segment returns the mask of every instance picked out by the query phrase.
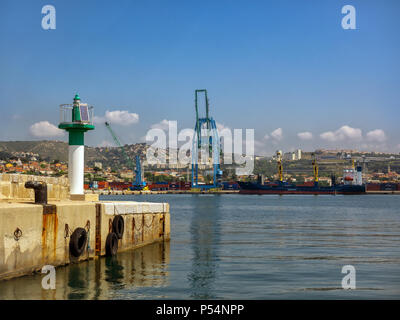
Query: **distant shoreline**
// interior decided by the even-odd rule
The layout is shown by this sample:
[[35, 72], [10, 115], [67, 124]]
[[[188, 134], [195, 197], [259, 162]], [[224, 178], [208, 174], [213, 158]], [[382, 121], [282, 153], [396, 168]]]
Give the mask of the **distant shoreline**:
[[[172, 194], [219, 194], [217, 195], [226, 194], [232, 194], [245, 195], [241, 194], [237, 190], [229, 191], [231, 190], [213, 191], [210, 192], [206, 191], [187, 191], [182, 190], [178, 191], [120, 191], [98, 192], [94, 193], [102, 196], [125, 195], [149, 195]], [[361, 195], [400, 195], [400, 191], [366, 191], [366, 194], [358, 194]], [[308, 195], [313, 196], [320, 195], [322, 194], [295, 194], [298, 195]], [[278, 195], [293, 196], [293, 194], [270, 194], [273, 195]], [[92, 192], [85, 192], [88, 194], [92, 194]], [[262, 195], [260, 194], [253, 194], [256, 195]], [[270, 195], [268, 194], [261, 194], [264, 195]], [[351, 194], [347, 196], [352, 196]]]

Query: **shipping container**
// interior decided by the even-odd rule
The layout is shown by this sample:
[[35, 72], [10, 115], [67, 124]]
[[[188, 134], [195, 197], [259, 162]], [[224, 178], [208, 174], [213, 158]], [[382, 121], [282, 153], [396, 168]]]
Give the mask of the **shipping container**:
[[234, 182], [222, 182], [222, 189], [225, 190], [239, 190], [239, 186], [238, 183]]
[[381, 188], [379, 183], [368, 183], [366, 186], [366, 190], [369, 191], [378, 191], [382, 190], [379, 188]]
[[169, 186], [168, 182], [159, 182], [157, 183], [153, 183], [148, 185], [149, 189], [155, 191], [163, 191], [168, 190]]

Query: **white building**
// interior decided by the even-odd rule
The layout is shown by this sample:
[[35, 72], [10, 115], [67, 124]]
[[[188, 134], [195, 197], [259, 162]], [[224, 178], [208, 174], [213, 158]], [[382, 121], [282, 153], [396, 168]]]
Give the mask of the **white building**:
[[302, 151], [301, 149], [297, 149], [296, 151], [295, 149], [296, 160], [301, 160], [302, 156]]
[[283, 159], [286, 160], [294, 161], [295, 160], [301, 160], [302, 156], [302, 152], [301, 149], [298, 149], [293, 152], [287, 152], [283, 154]]
[[284, 160], [288, 160], [293, 161], [291, 160], [296, 160], [296, 156], [294, 152], [286, 152], [285, 154], [284, 152], [283, 158]]
[[100, 169], [101, 171], [103, 168], [103, 166], [101, 162], [94, 162], [94, 167], [96, 167]]

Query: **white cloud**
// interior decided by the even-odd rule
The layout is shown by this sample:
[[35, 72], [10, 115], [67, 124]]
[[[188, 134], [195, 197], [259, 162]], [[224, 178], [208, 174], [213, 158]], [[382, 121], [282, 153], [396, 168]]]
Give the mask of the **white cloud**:
[[44, 137], [59, 137], [64, 135], [64, 131], [52, 124], [47, 121], [41, 121], [31, 125], [29, 130], [31, 134], [35, 137], [43, 138]]
[[301, 132], [296, 135], [302, 140], [309, 140], [313, 139], [313, 134], [310, 132]]
[[217, 126], [218, 135], [221, 137], [219, 138], [224, 137], [224, 141], [227, 135], [233, 135], [233, 133], [229, 126], [225, 126], [225, 125], [218, 122], [216, 122], [216, 128]]
[[[263, 138], [261, 141], [256, 139], [254, 141], [254, 145], [255, 153], [259, 155], [265, 155], [267, 153], [267, 149], [266, 142]], [[245, 146], [242, 147], [245, 148]]]
[[283, 132], [282, 128], [279, 128], [275, 129], [275, 130], [271, 132], [271, 137], [279, 141], [283, 138]]
[[267, 140], [271, 137], [267, 134], [264, 134], [266, 135], [262, 138], [265, 140]]
[[383, 142], [386, 140], [386, 136], [384, 131], [380, 129], [376, 129], [367, 133], [366, 136], [368, 141]]
[[333, 132], [331, 131], [325, 132], [321, 134], [320, 135], [321, 138], [328, 141], [333, 142], [347, 140], [361, 140], [362, 138], [362, 133], [361, 129], [350, 127], [346, 125]]
[[151, 125], [152, 130], [153, 129], [157, 129], [166, 130], [169, 128], [169, 120], [163, 119], [165, 120], [163, 120], [158, 123]]
[[104, 140], [97, 146], [100, 147], [112, 147], [113, 145], [112, 143], [106, 140]]
[[218, 122], [216, 122], [216, 126], [218, 131], [221, 131], [225, 129], [229, 129], [230, 131], [230, 128], [226, 126], [225, 125]]
[[126, 126], [140, 122], [139, 121], [139, 115], [136, 113], [130, 113], [129, 111], [125, 110], [119, 110], [109, 111], [107, 110], [104, 116], [100, 117], [95, 116], [94, 118], [94, 122], [97, 123], [103, 123], [106, 121], [110, 122], [112, 124], [120, 125], [122, 126]]
[[328, 132], [327, 132], [320, 134], [320, 137], [325, 140], [332, 141], [336, 141], [336, 138], [334, 132], [330, 131]]
[[122, 125], [128, 125], [136, 123], [139, 121], [139, 115], [135, 113], [130, 113], [127, 111], [121, 111], [117, 110], [115, 111], [106, 111], [105, 118], [112, 123]]

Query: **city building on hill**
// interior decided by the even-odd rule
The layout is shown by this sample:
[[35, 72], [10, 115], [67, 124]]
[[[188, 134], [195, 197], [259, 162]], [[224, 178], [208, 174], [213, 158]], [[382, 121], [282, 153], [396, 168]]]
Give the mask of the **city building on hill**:
[[283, 159], [286, 160], [292, 161], [296, 159], [295, 154], [294, 152], [287, 152], [283, 154]]
[[287, 152], [283, 154], [283, 159], [286, 160], [293, 161], [297, 160], [301, 160], [302, 158], [302, 150], [300, 149], [296, 149], [295, 151], [291, 152]]
[[94, 167], [99, 168], [101, 171], [103, 168], [103, 166], [101, 162], [94, 162]]

